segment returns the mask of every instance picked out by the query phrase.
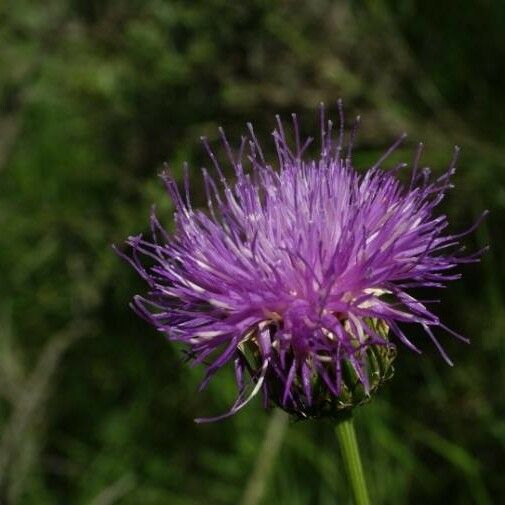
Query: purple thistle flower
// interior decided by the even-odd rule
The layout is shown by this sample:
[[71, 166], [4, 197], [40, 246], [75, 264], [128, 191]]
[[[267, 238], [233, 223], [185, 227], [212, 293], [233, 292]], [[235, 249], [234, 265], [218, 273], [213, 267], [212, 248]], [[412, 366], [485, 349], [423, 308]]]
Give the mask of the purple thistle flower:
[[427, 168], [419, 169], [422, 143], [416, 151], [409, 184], [402, 184], [396, 174], [406, 163], [386, 172], [380, 166], [405, 138], [405, 134], [367, 171], [359, 174], [350, 162], [358, 118], [345, 148], [342, 106], [339, 101], [340, 127], [335, 136], [321, 106], [321, 155], [315, 160], [306, 160], [304, 154], [312, 139], [302, 143], [297, 120], [293, 114], [294, 147], [290, 147], [280, 120], [273, 134], [278, 160], [276, 169], [267, 161], [250, 124], [236, 156], [221, 129], [222, 142], [235, 173], [234, 182], [228, 181], [206, 140], [202, 139], [217, 174], [218, 182], [202, 169], [209, 211], [192, 208], [189, 196], [188, 172], [185, 167], [185, 190], [182, 195], [168, 170], [160, 174], [175, 206], [176, 233], [169, 237], [153, 212], [151, 218], [152, 238], [130, 237], [131, 255], [120, 253], [149, 285], [148, 295], [134, 297], [132, 304], [134, 311], [173, 340], [184, 344], [192, 361], [206, 365], [203, 389], [215, 373], [230, 361], [234, 363], [238, 394], [232, 408], [223, 416], [196, 420], [202, 422], [220, 419], [235, 413], [261, 390], [266, 404], [271, 401], [299, 418], [335, 414], [367, 399], [380, 382], [390, 376], [396, 341], [420, 353], [404, 332], [404, 323], [419, 324], [447, 362], [452, 364], [433, 333], [433, 328], [440, 328], [462, 340], [467, 340], [446, 327], [424, 302], [408, 293], [412, 288], [439, 287], [461, 276], [453, 271], [458, 264], [478, 261], [481, 252], [462, 257], [458, 239], [476, 229], [481, 219], [466, 232], [456, 235], [446, 234], [447, 216], [433, 213], [451, 185], [458, 153], [458, 148], [445, 174], [433, 180]]

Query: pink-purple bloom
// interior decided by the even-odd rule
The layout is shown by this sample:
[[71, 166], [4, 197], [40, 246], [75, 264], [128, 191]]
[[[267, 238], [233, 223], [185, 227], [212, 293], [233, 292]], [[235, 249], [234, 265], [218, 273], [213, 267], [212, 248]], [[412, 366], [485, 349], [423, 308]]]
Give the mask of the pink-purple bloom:
[[446, 172], [438, 178], [431, 177], [428, 168], [420, 168], [421, 144], [416, 151], [409, 176], [405, 178], [406, 163], [385, 171], [384, 162], [403, 139], [404, 135], [371, 167], [360, 173], [353, 167], [351, 158], [355, 127], [346, 141], [340, 104], [340, 127], [335, 130], [321, 108], [321, 152], [314, 160], [305, 155], [311, 140], [302, 141], [297, 120], [293, 115], [292, 142], [279, 119], [273, 135], [276, 151], [275, 163], [264, 154], [251, 126], [235, 153], [221, 130], [222, 141], [234, 176], [227, 179], [214, 153], [204, 139], [215, 176], [202, 169], [208, 209], [193, 208], [190, 199], [187, 169], [182, 192], [167, 170], [160, 175], [175, 206], [175, 232], [169, 236], [153, 212], [151, 219], [152, 237], [135, 236], [127, 239], [132, 253], [122, 253], [150, 287], [146, 296], [136, 295], [131, 303], [136, 312], [172, 340], [184, 344], [191, 360], [207, 367], [202, 387], [225, 365], [233, 362], [238, 390], [237, 400], [225, 415], [199, 421], [215, 420], [235, 413], [260, 391], [267, 405], [270, 401], [301, 418], [317, 415], [323, 405], [339, 408], [350, 373], [367, 396], [372, 388], [370, 370], [370, 350], [380, 360], [380, 350], [393, 351], [397, 341], [418, 352], [418, 347], [406, 336], [408, 324], [419, 324], [450, 364], [434, 332], [441, 329], [464, 341], [432, 312], [430, 303], [414, 297], [414, 288], [439, 288], [461, 276], [453, 271], [459, 264], [477, 261], [481, 253], [464, 256], [458, 240], [479, 224], [460, 234], [447, 234], [447, 217], [434, 211], [450, 187], [457, 157], [457, 148]]

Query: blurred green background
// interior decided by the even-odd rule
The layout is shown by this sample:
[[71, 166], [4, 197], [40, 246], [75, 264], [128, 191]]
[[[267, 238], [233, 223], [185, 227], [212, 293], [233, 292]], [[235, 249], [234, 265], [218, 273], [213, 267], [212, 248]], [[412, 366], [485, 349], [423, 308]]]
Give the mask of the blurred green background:
[[134, 273], [111, 252], [110, 243], [121, 243], [127, 235], [147, 231], [150, 205], [155, 202], [167, 227], [171, 222], [171, 206], [156, 175], [165, 160], [179, 176], [184, 159], [191, 163], [195, 202], [203, 201], [198, 169], [206, 160], [197, 139], [203, 134], [216, 141], [218, 124], [236, 141], [249, 120], [267, 146], [275, 114], [299, 113], [306, 134], [315, 135], [318, 102], [333, 106], [342, 96], [349, 117], [359, 113], [363, 117], [355, 164], [365, 169], [404, 129], [411, 135], [399, 154], [410, 162], [416, 141], [426, 142], [425, 163], [440, 173], [448, 164], [454, 143], [464, 147], [455, 189], [443, 204], [455, 231], [467, 227], [485, 207], [493, 211], [477, 233], [464, 241], [470, 251], [490, 242], [492, 248], [481, 263], [464, 269], [464, 278], [446, 289], [438, 312], [451, 327], [472, 338], [468, 347], [447, 336], [442, 341], [457, 366], [449, 368], [426, 339], [416, 332], [423, 357], [400, 348], [396, 376], [369, 406], [358, 411], [357, 422], [373, 504], [496, 504], [505, 502], [505, 315], [504, 310], [505, 112], [505, 3], [500, 1], [347, 1], [105, 0], [2, 0], [0, 8], [0, 504], [289, 504], [350, 504], [331, 424], [325, 423], [286, 423], [283, 417], [263, 411], [259, 399], [234, 418], [204, 427], [192, 423], [195, 417], [224, 412], [235, 396], [232, 377], [223, 371], [204, 394], [195, 394], [203, 371], [183, 365], [180, 351], [132, 314], [127, 305], [132, 295], [144, 289]]

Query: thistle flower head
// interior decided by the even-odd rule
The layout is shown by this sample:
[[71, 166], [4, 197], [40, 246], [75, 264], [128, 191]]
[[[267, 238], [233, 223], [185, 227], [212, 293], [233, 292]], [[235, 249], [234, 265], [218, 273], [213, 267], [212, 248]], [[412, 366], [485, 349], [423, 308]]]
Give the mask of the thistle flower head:
[[168, 235], [153, 212], [151, 219], [152, 237], [135, 236], [127, 239], [132, 253], [121, 253], [149, 285], [147, 296], [136, 296], [131, 304], [136, 312], [172, 340], [185, 344], [190, 359], [207, 367], [202, 387], [227, 363], [233, 362], [238, 390], [237, 399], [227, 414], [199, 421], [215, 420], [235, 413], [260, 391], [267, 405], [269, 401], [300, 417], [335, 415], [365, 401], [384, 379], [389, 378], [397, 342], [419, 352], [405, 334], [405, 325], [418, 323], [450, 364], [433, 331], [436, 327], [465, 340], [444, 325], [424, 301], [414, 298], [412, 288], [439, 287], [461, 276], [453, 271], [458, 264], [477, 261], [480, 253], [462, 257], [458, 239], [478, 226], [458, 235], [446, 234], [447, 216], [435, 213], [455, 171], [457, 149], [445, 174], [432, 179], [428, 169], [419, 167], [422, 144], [416, 152], [408, 183], [401, 183], [396, 173], [407, 164], [385, 171], [381, 165], [403, 139], [403, 135], [369, 170], [357, 172], [350, 161], [355, 128], [346, 142], [340, 103], [340, 127], [335, 134], [321, 107], [321, 147], [318, 159], [307, 159], [305, 152], [311, 140], [301, 141], [297, 119], [293, 116], [293, 142], [288, 140], [280, 119], [273, 134], [277, 158], [272, 165], [263, 153], [251, 125], [237, 152], [233, 151], [221, 130], [223, 145], [235, 176], [228, 180], [207, 141], [203, 140], [216, 175], [202, 169], [208, 209], [191, 207], [187, 169], [182, 193], [167, 170], [161, 176], [175, 207], [175, 234]]

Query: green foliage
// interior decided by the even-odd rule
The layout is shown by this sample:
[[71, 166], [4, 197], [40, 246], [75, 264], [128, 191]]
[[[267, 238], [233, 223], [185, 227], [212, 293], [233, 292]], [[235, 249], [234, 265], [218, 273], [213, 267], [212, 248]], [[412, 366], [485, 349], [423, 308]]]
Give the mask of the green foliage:
[[[505, 492], [500, 472], [505, 446], [505, 399], [500, 387], [505, 381], [503, 222], [505, 211], [504, 118], [495, 112], [503, 108], [502, 2], [480, 5], [478, 18], [490, 21], [484, 31], [468, 1], [451, 11], [440, 2], [223, 1], [190, 1], [5, 0], [0, 7], [0, 180], [0, 502], [31, 504], [238, 504], [248, 484], [270, 418], [258, 402], [231, 419], [215, 425], [195, 426], [194, 417], [225, 412], [235, 396], [231, 375], [224, 371], [202, 394], [195, 394], [202, 371], [185, 366], [180, 352], [131, 314], [126, 303], [144, 287], [109, 248], [129, 235], [148, 231], [149, 208], [153, 202], [168, 227], [172, 208], [155, 174], [166, 159], [178, 177], [184, 160], [189, 160], [196, 203], [205, 201], [197, 169], [206, 160], [196, 141], [201, 134], [215, 141], [220, 123], [236, 141], [248, 120], [266, 141], [274, 113], [300, 112], [305, 131], [315, 132], [317, 103], [344, 98], [349, 111], [363, 113], [364, 122], [356, 160], [364, 168], [404, 129], [415, 139], [397, 155], [409, 158], [416, 139], [426, 141], [426, 162], [439, 171], [448, 163], [454, 142], [464, 146], [456, 190], [445, 205], [456, 230], [469, 225], [483, 208], [491, 208], [491, 216], [467, 245], [471, 250], [490, 242], [493, 248], [481, 265], [465, 271], [465, 278], [445, 292], [439, 313], [452, 327], [473, 338], [470, 348], [448, 338], [443, 341], [457, 366], [450, 370], [426, 341], [419, 344], [426, 351], [422, 359], [400, 348], [394, 377], [368, 406], [358, 410], [357, 427], [365, 452], [364, 464], [374, 504], [499, 503]], [[290, 423], [266, 484], [264, 503], [297, 504], [349, 503], [331, 424]]]

